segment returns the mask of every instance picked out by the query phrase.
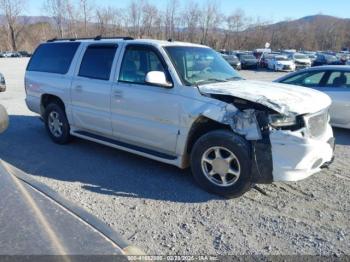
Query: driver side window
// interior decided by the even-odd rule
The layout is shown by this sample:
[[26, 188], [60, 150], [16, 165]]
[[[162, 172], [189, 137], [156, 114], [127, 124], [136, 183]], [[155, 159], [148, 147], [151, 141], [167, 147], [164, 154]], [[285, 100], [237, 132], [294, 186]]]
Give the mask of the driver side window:
[[119, 76], [119, 81], [140, 84], [146, 84], [145, 79], [148, 72], [155, 71], [159, 71], [163, 72], [167, 75], [162, 63], [158, 56], [152, 49], [146, 47], [130, 46], [125, 52]]

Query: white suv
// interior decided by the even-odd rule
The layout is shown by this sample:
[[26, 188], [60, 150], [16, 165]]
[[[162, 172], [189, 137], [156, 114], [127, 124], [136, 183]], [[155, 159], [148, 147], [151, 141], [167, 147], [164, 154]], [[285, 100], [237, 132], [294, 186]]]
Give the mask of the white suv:
[[49, 135], [57, 144], [67, 144], [72, 135], [183, 168], [191, 167], [195, 179], [205, 190], [229, 197], [240, 196], [255, 184], [277, 181], [295, 181], [303, 179], [319, 171], [331, 163], [333, 156], [334, 139], [330, 125], [328, 111], [331, 101], [327, 95], [310, 89], [280, 84], [245, 80], [216, 52], [205, 46], [170, 41], [134, 40], [129, 38], [113, 39], [92, 39], [52, 40], [39, 46], [30, 60], [25, 77], [26, 102], [30, 110], [42, 115]]

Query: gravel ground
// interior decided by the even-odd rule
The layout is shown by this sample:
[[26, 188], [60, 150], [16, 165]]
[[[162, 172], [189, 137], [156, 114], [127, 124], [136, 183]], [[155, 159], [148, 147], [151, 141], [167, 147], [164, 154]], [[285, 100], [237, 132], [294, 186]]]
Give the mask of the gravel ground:
[[[24, 103], [23, 77], [27, 59], [0, 59], [0, 72], [4, 72], [8, 85], [8, 91], [0, 95], [0, 101], [7, 109], [10, 114], [10, 127], [0, 138], [0, 157], [4, 160], [20, 169], [59, 192], [68, 199], [85, 208], [122, 234], [125, 239], [144, 250], [147, 254], [236, 254], [266, 254], [350, 255], [350, 207], [349, 203], [350, 191], [350, 130], [335, 129], [337, 139], [336, 160], [330, 169], [298, 183], [277, 183], [272, 185], [260, 186], [267, 194], [254, 190], [239, 199], [226, 200], [202, 191], [196, 185], [189, 172], [120, 151], [78, 139], [66, 146], [59, 146], [52, 143], [46, 134], [43, 125], [36, 116], [29, 112]], [[248, 79], [273, 80], [284, 73], [242, 71], [241, 74]]]

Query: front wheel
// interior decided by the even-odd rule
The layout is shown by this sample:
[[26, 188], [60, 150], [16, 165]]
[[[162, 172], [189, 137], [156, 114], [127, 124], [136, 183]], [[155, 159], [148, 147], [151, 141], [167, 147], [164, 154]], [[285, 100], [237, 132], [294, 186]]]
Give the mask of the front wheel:
[[48, 105], [45, 111], [44, 119], [45, 123], [46, 129], [50, 137], [55, 143], [60, 144], [66, 144], [71, 140], [69, 123], [66, 116], [65, 112], [61, 107], [61, 106], [55, 103], [53, 103]]
[[201, 187], [210, 192], [230, 198], [241, 196], [251, 188], [252, 182], [250, 148], [248, 142], [242, 138], [227, 130], [216, 130], [208, 133], [200, 138], [195, 144], [191, 154], [191, 162], [192, 172], [195, 179]]

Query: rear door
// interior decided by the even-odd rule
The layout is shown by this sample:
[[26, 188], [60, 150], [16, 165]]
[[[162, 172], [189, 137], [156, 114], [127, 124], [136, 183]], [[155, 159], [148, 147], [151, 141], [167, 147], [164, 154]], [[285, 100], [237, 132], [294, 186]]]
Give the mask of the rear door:
[[350, 126], [350, 72], [340, 71], [331, 71], [328, 73], [328, 77], [325, 81], [323, 85], [319, 90], [325, 92], [331, 97], [332, 101], [332, 105], [330, 110], [331, 118], [331, 124], [338, 126]]
[[88, 131], [95, 133], [99, 133], [103, 135], [112, 135], [110, 105], [110, 101], [112, 85], [112, 70], [118, 47], [116, 44], [90, 44], [86, 49], [82, 56], [80, 65], [76, 71], [76, 75], [73, 81], [71, 89], [72, 111], [74, 126], [76, 129]]

